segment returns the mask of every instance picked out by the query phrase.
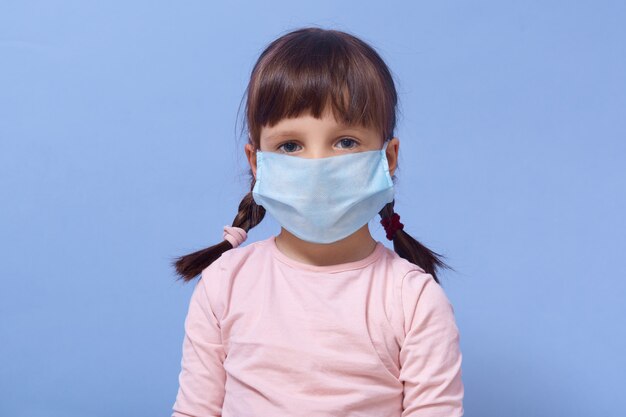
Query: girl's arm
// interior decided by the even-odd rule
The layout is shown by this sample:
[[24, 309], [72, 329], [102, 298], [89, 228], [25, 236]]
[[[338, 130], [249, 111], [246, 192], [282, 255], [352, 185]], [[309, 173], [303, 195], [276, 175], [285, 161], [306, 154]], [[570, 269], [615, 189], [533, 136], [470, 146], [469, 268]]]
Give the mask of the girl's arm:
[[400, 351], [400, 362], [401, 366], [400, 379], [404, 385], [404, 392], [402, 417], [460, 417], [464, 414], [463, 404], [464, 388], [461, 376], [462, 355], [459, 344], [459, 332], [455, 321], [453, 308], [442, 288], [431, 275], [421, 271], [411, 271], [403, 278], [401, 296], [406, 335]]
[[221, 416], [225, 390], [225, 372], [223, 365], [225, 357], [218, 320], [214, 314], [209, 301], [207, 287], [210, 281], [218, 279], [219, 263], [216, 261], [204, 270], [193, 291], [185, 321], [185, 333], [182, 350], [181, 371], [179, 375], [179, 388], [171, 417], [217, 417]]

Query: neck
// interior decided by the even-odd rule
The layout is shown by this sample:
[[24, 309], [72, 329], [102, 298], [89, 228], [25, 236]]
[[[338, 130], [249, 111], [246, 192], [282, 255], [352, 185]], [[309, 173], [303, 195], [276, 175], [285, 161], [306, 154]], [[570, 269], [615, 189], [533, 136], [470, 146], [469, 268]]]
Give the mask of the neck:
[[367, 223], [363, 227], [351, 235], [341, 240], [327, 244], [314, 243], [302, 240], [298, 238], [282, 227], [280, 234], [275, 239], [277, 247], [280, 251], [291, 258], [300, 262], [318, 266], [322, 266], [333, 265], [357, 261], [363, 259], [373, 252], [377, 243], [372, 237]]

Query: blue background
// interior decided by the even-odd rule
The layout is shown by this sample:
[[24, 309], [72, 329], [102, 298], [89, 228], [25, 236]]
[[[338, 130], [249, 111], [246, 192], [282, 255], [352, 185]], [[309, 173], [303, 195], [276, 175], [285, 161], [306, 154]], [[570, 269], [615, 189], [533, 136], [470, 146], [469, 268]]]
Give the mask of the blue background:
[[[193, 286], [176, 283], [169, 260], [221, 241], [222, 226], [231, 222], [250, 183], [241, 128], [244, 92], [254, 61], [270, 41], [291, 30], [310, 25], [350, 31], [375, 47], [393, 71], [400, 97], [397, 208], [408, 231], [447, 260], [457, 270], [442, 272], [442, 284], [453, 304], [461, 336], [466, 417], [539, 416], [623, 416], [625, 360], [626, 238], [626, 24], [626, 4], [622, 1], [292, 2], [162, 2], [0, 1], [0, 241], [2, 289], [0, 293], [0, 416], [168, 416], [177, 393], [185, 315]], [[249, 235], [249, 243], [279, 232], [270, 216]], [[375, 237], [389, 246], [378, 221], [370, 222]]]

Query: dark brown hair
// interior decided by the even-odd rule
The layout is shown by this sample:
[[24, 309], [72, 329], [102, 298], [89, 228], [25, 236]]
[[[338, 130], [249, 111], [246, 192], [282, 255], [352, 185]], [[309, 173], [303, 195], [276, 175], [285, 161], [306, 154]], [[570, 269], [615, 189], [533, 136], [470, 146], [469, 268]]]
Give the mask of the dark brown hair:
[[[260, 150], [260, 134], [263, 126], [272, 127], [284, 118], [297, 117], [304, 113], [309, 112], [318, 119], [329, 105], [338, 122], [377, 128], [386, 142], [393, 138], [396, 121], [397, 94], [390, 70], [376, 51], [365, 42], [346, 32], [315, 27], [305, 27], [290, 32], [272, 41], [261, 54], [253, 68], [246, 92], [246, 120], [248, 128], [248, 142]], [[402, 229], [396, 232], [393, 237], [394, 250], [401, 257], [421, 267], [439, 283], [436, 269], [442, 267], [452, 269], [440, 259], [441, 255], [430, 250]], [[233, 246], [225, 240], [215, 245], [175, 259], [172, 263], [180, 277], [186, 282], [191, 280]], [[250, 190], [242, 199], [232, 225], [248, 231], [260, 223], [265, 216], [265, 209], [255, 203], [252, 194], [255, 180], [251, 169]], [[381, 219], [391, 217], [394, 212], [393, 200], [379, 212]]]

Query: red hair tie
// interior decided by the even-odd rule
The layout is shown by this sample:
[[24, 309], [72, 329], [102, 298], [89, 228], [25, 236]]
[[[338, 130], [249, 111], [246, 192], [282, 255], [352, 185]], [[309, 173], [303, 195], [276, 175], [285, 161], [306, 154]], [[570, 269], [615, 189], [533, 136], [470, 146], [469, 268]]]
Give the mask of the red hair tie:
[[381, 219], [381, 224], [385, 227], [386, 235], [387, 239], [392, 240], [397, 230], [403, 229], [404, 225], [400, 221], [400, 217], [397, 213], [393, 213], [391, 217]]

